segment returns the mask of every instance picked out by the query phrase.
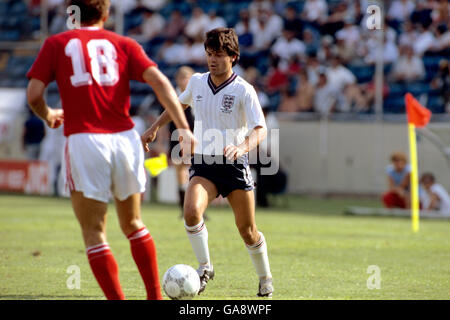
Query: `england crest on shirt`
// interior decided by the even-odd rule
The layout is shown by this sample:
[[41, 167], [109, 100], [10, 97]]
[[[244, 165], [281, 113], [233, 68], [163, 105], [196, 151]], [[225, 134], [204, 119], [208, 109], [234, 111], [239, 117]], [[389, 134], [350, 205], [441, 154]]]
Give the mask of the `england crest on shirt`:
[[222, 104], [220, 108], [220, 110], [224, 113], [231, 113], [234, 105], [235, 97], [234, 95], [224, 95], [222, 99]]

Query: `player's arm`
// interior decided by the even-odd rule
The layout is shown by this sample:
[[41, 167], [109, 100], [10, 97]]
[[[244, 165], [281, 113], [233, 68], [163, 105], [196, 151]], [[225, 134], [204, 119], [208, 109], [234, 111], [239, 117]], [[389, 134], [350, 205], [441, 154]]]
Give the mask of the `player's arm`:
[[[172, 119], [167, 111], [168, 110], [165, 110], [152, 125], [149, 129], [148, 129], [142, 134], [141, 139], [142, 139], [145, 151], [148, 152], [149, 150], [148, 143], [149, 143], [153, 142], [156, 138], [157, 133], [159, 129], [172, 121]], [[182, 108], [185, 109], [190, 106], [183, 104], [182, 103]]]
[[[166, 122], [164, 121], [170, 122], [167, 117], [172, 120], [173, 120], [177, 128], [180, 129], [179, 136], [180, 142], [182, 141], [181, 147], [184, 154], [192, 153], [194, 150], [196, 142], [194, 135], [191, 131], [182, 107], [175, 90], [166, 76], [158, 69], [154, 67], [149, 67], [144, 71], [143, 76], [144, 81], [151, 86], [154, 90], [158, 99], [165, 109], [166, 114], [160, 123]], [[141, 137], [145, 151], [148, 152], [149, 150], [147, 143], [148, 143], [148, 137]]]
[[255, 148], [266, 138], [267, 134], [267, 129], [262, 126], [257, 126], [252, 129], [249, 135], [245, 138], [244, 142], [237, 146], [231, 145], [227, 145], [224, 149], [224, 155], [230, 160], [235, 160], [245, 154], [249, 152]]
[[427, 208], [424, 209], [428, 210], [436, 210], [439, 206], [440, 199], [439, 198], [435, 193], [432, 193], [428, 196], [430, 196], [430, 200], [429, 205]]
[[158, 99], [175, 123], [176, 127], [179, 129], [183, 129], [190, 130], [188, 123], [183, 110], [177, 96], [175, 90], [169, 80], [158, 68], [154, 67], [148, 67], [144, 72], [143, 77], [146, 83], [150, 85], [153, 88]]
[[35, 114], [47, 123], [46, 124], [51, 128], [58, 128], [63, 122], [64, 118], [63, 109], [53, 109], [48, 106], [44, 98], [44, 94], [46, 86], [43, 81], [33, 78], [29, 82], [27, 89], [27, 100], [30, 107]]

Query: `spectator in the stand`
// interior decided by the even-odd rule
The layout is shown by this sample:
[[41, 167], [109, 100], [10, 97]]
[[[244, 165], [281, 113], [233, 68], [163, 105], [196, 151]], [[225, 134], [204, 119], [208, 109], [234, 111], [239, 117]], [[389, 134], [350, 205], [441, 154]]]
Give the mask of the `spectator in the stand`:
[[349, 46], [346, 44], [344, 39], [337, 39], [335, 48], [336, 50], [336, 54], [344, 64], [348, 64], [355, 60], [358, 56], [357, 54], [357, 50], [355, 50], [355, 46]]
[[295, 31], [295, 35], [296, 37], [300, 36], [303, 32], [303, 25], [302, 20], [298, 17], [298, 13], [296, 9], [293, 5], [287, 5], [285, 9], [283, 20], [284, 23], [283, 26], [284, 29], [294, 30]]
[[313, 111], [315, 87], [309, 82], [308, 73], [306, 69], [301, 69], [298, 73], [298, 77], [296, 91], [296, 100], [298, 111], [305, 112], [309, 112]]
[[254, 36], [251, 30], [250, 19], [250, 14], [248, 10], [246, 9], [242, 9], [239, 14], [240, 19], [234, 28], [238, 37], [240, 46], [244, 51], [251, 50], [253, 45], [254, 39], [253, 41]]
[[418, 36], [418, 33], [411, 20], [407, 20], [403, 23], [402, 28], [402, 32], [400, 33], [398, 43], [399, 41], [399, 46], [410, 45], [412, 45], [416, 40]]
[[259, 14], [262, 16], [267, 18], [268, 22], [269, 30], [273, 35], [275, 38], [280, 35], [283, 29], [284, 22], [282, 18], [277, 14], [274, 12], [273, 7], [271, 4], [266, 4], [268, 5], [263, 6]]
[[412, 22], [417, 23], [423, 23], [421, 24], [431, 25], [433, 21], [433, 17], [432, 16], [434, 11], [438, 8], [439, 4], [436, 0], [422, 0], [416, 2], [416, 5], [411, 17]]
[[141, 0], [111, 0], [111, 7], [114, 8], [118, 7], [120, 4], [122, 12], [125, 14], [129, 13], [138, 7], [138, 6], [141, 7], [143, 6]]
[[429, 49], [429, 51], [430, 51], [437, 54], [447, 55], [448, 56], [450, 52], [450, 31], [448, 31], [448, 29], [447, 25], [444, 24], [438, 25], [435, 30], [435, 40]]
[[[363, 96], [364, 102], [359, 110], [355, 111], [362, 112], [368, 112], [372, 110], [374, 110], [375, 96], [376, 95], [375, 88], [375, 75], [372, 80], [370, 82], [363, 84], [360, 85], [361, 91]], [[383, 99], [386, 99], [390, 91], [389, 84], [388, 86], [388, 82], [385, 77], [383, 81], [382, 95]]]
[[358, 58], [358, 49], [360, 45], [361, 37], [359, 27], [355, 25], [355, 21], [352, 17], [347, 17], [343, 20], [344, 24], [342, 29], [338, 30], [335, 35], [336, 39], [336, 43], [337, 53], [343, 63], [348, 63], [354, 59]]
[[405, 21], [409, 19], [414, 10], [415, 6], [415, 4], [413, 0], [393, 0], [388, 10], [387, 17], [391, 24], [393, 24], [394, 28]]
[[432, 17], [434, 21], [434, 23], [439, 24], [443, 24], [450, 25], [450, 5], [448, 1], [449, 0], [437, 0], [438, 3], [436, 7], [433, 11], [432, 13]]
[[204, 46], [204, 40], [202, 35], [198, 35], [196, 39], [192, 39], [187, 37], [187, 43], [189, 43], [190, 44], [186, 47], [186, 51], [187, 59], [188, 63], [193, 64], [198, 66], [202, 66], [206, 65], [206, 58]]
[[265, 87], [268, 94], [273, 94], [279, 92], [289, 85], [289, 80], [287, 74], [279, 67], [279, 63], [280, 59], [276, 56], [271, 56], [271, 65], [267, 73], [266, 78], [266, 83]]
[[321, 25], [326, 22], [328, 15], [328, 6], [326, 0], [306, 0], [301, 14], [301, 18], [309, 24], [309, 25], [314, 27], [319, 30]]
[[317, 57], [317, 55], [313, 54], [312, 54], [308, 56], [306, 65], [306, 69], [308, 80], [309, 83], [314, 86], [318, 83], [319, 73], [321, 66]]
[[168, 1], [169, 0], [138, 0], [143, 3], [142, 4], [142, 5], [149, 9], [156, 11], [157, 11], [163, 8], [164, 6]]
[[[382, 55], [384, 64], [390, 64], [394, 63], [397, 59], [399, 55], [398, 49], [395, 41], [390, 38], [385, 34], [383, 40], [383, 51]], [[366, 64], [375, 64], [379, 57], [378, 50], [378, 46], [377, 42], [369, 40], [367, 44], [366, 52], [364, 60]]]
[[284, 112], [308, 112], [313, 111], [314, 99], [314, 87], [308, 80], [308, 74], [305, 69], [301, 69], [298, 73], [297, 87], [293, 99], [289, 99], [289, 93], [283, 103], [283, 98], [279, 111]]
[[281, 89], [280, 103], [277, 111], [284, 112], [299, 112], [300, 110], [298, 109], [297, 98], [295, 90], [290, 86], [286, 86]]
[[327, 69], [327, 73], [328, 83], [340, 91], [343, 92], [347, 86], [352, 85], [356, 83], [356, 78], [354, 74], [347, 68], [343, 64], [338, 56], [333, 56], [330, 65]]
[[253, 35], [253, 45], [256, 51], [265, 51], [269, 50], [275, 37], [268, 31], [268, 27], [267, 20], [263, 17], [258, 17], [256, 21], [251, 21], [250, 28]]
[[355, 48], [360, 40], [361, 40], [360, 33], [358, 26], [355, 25], [355, 21], [351, 18], [346, 18], [344, 21], [344, 27], [336, 32], [336, 36], [335, 34], [337, 40], [343, 40], [346, 47]]
[[423, 24], [419, 24], [419, 33], [417, 38], [413, 45], [414, 52], [420, 57], [422, 57], [425, 52], [431, 48], [435, 40], [433, 34], [430, 30], [429, 26]]
[[141, 12], [143, 16], [143, 23], [137, 27], [129, 31], [129, 36], [142, 43], [146, 43], [153, 40], [161, 34], [164, 28], [165, 24], [165, 20], [159, 13], [147, 8], [143, 8]]
[[204, 36], [204, 35], [208, 28], [209, 19], [207, 15], [206, 15], [201, 7], [194, 7], [192, 11], [192, 14], [185, 28], [185, 34], [190, 37], [195, 39], [196, 37], [200, 35]]
[[166, 23], [163, 34], [168, 38], [175, 38], [180, 36], [183, 34], [185, 26], [186, 26], [186, 22], [180, 10], [174, 9], [171, 13], [169, 18]]
[[322, 25], [320, 29], [322, 34], [325, 34], [335, 36], [336, 31], [342, 29], [344, 26], [346, 19], [352, 18], [348, 16], [348, 6], [346, 2], [340, 1], [335, 7], [330, 10], [330, 14], [327, 18]]
[[363, 1], [359, 0], [355, 0], [348, 3], [348, 5], [346, 17], [353, 19], [357, 25], [361, 25], [362, 20], [363, 20], [366, 15], [366, 11], [365, 10], [367, 9], [368, 5], [367, 1], [363, 0]]
[[24, 122], [23, 141], [23, 147], [27, 157], [27, 159], [32, 160], [37, 160], [39, 159], [41, 143], [45, 136], [45, 127], [43, 121], [34, 114], [30, 112], [28, 119]]
[[245, 69], [243, 77], [249, 83], [254, 87], [258, 97], [260, 104], [263, 109], [269, 107], [269, 99], [267, 95], [262, 88], [263, 84], [261, 80], [261, 75], [258, 69], [254, 67], [247, 67], [249, 68]]
[[62, 32], [66, 29], [66, 24], [67, 20], [65, 6], [61, 6], [56, 10], [56, 14], [51, 21], [49, 28], [49, 31], [51, 35], [56, 34]]
[[320, 70], [318, 76], [318, 81], [315, 90], [313, 106], [314, 106], [314, 111], [319, 113], [324, 116], [326, 116], [335, 111], [339, 111], [339, 106], [340, 94], [336, 87], [329, 84], [327, 74], [325, 70]]
[[210, 10], [208, 13], [208, 19], [209, 19], [206, 30], [207, 31], [217, 28], [222, 28], [227, 27], [227, 23], [226, 23], [225, 19], [217, 15], [217, 11], [215, 10]]
[[338, 104], [339, 111], [344, 112], [351, 111], [354, 107], [358, 110], [365, 107], [365, 102], [360, 88], [357, 83], [357, 80], [354, 74], [347, 68], [342, 64], [342, 62], [338, 56], [336, 56], [331, 59], [331, 64], [327, 71], [327, 76], [329, 85], [333, 87], [338, 91], [342, 93], [340, 97], [341, 99]]
[[431, 82], [430, 87], [435, 90], [439, 91], [440, 95], [444, 98], [444, 102], [445, 108], [447, 113], [450, 113], [450, 64], [448, 59], [442, 59], [439, 64], [439, 69], [437, 73]]
[[442, 215], [449, 216], [450, 214], [450, 196], [446, 189], [440, 184], [436, 182], [435, 176], [431, 173], [428, 172], [421, 175], [420, 182], [425, 190], [424, 196], [422, 198], [423, 210], [431, 210], [440, 212]]
[[305, 55], [306, 48], [303, 42], [295, 37], [295, 30], [284, 29], [281, 37], [277, 39], [272, 47], [271, 52], [280, 58], [280, 69], [287, 70], [291, 60], [292, 60], [296, 57], [299, 58]]
[[314, 30], [310, 28], [305, 28], [303, 31], [303, 42], [305, 46], [305, 52], [307, 56], [309, 56], [317, 53], [320, 46], [320, 35]]
[[158, 60], [162, 61], [167, 64], [172, 65], [187, 63], [186, 46], [181, 44], [177, 43], [174, 38], [167, 38], [164, 42], [162, 46], [159, 50], [157, 56]]
[[269, 0], [255, 0], [251, 1], [248, 7], [249, 13], [251, 17], [252, 18], [256, 18], [261, 9], [263, 9], [263, 7], [266, 7], [271, 4], [267, 1]]
[[258, 13], [256, 18], [251, 18], [250, 23], [250, 29], [254, 37], [254, 46], [256, 50], [260, 51], [264, 51], [269, 50], [275, 39], [281, 35], [283, 26], [283, 22], [281, 18], [272, 13], [271, 9], [260, 9]]
[[390, 208], [410, 208], [409, 188], [410, 190], [410, 166], [408, 165], [407, 158], [405, 154], [401, 152], [395, 152], [390, 156], [391, 164], [386, 167], [386, 171], [388, 186], [388, 190], [383, 194], [382, 199], [385, 207]]
[[401, 54], [398, 60], [394, 63], [392, 71], [392, 77], [394, 81], [408, 82], [417, 81], [423, 79], [425, 75], [425, 68], [422, 59], [415, 55], [413, 48], [409, 44], [401, 48]]
[[337, 55], [337, 48], [334, 44], [334, 41], [332, 36], [328, 35], [321, 37], [321, 41], [319, 49], [317, 53], [317, 57], [320, 63], [324, 64], [331, 60], [333, 56]]

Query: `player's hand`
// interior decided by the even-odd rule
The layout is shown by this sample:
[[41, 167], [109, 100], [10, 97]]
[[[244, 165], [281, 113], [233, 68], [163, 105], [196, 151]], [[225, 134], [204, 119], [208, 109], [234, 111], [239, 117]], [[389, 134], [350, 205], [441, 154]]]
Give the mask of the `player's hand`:
[[47, 114], [44, 119], [46, 123], [50, 128], [54, 129], [58, 128], [63, 124], [64, 120], [64, 113], [62, 109], [56, 109], [48, 108], [48, 110]]
[[227, 145], [223, 150], [223, 153], [226, 158], [231, 161], [233, 161], [244, 155], [246, 152], [243, 148], [230, 144], [231, 145]]
[[148, 143], [149, 143], [153, 142], [156, 138], [157, 133], [159, 129], [159, 127], [157, 126], [152, 126], [144, 132], [141, 137], [141, 139], [145, 152], [149, 152], [150, 150]]
[[181, 148], [181, 154], [183, 158], [190, 159], [191, 157], [194, 153], [195, 147], [198, 143], [196, 139], [191, 130], [183, 129], [177, 129], [179, 137], [179, 141]]

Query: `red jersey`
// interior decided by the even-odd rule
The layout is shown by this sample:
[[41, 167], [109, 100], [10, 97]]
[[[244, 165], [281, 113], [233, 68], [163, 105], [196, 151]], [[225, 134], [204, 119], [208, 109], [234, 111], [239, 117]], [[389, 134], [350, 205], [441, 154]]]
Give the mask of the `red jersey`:
[[28, 79], [35, 78], [42, 81], [47, 85], [54, 80], [57, 82], [64, 112], [64, 132], [65, 136], [77, 133], [111, 133], [129, 130], [135, 126], [129, 115], [130, 101], [130, 80], [135, 80], [143, 82], [143, 72], [149, 67], [156, 65], [145, 53], [141, 46], [134, 40], [103, 29], [90, 27], [72, 30], [49, 37], [44, 43], [35, 62], [27, 74]]

